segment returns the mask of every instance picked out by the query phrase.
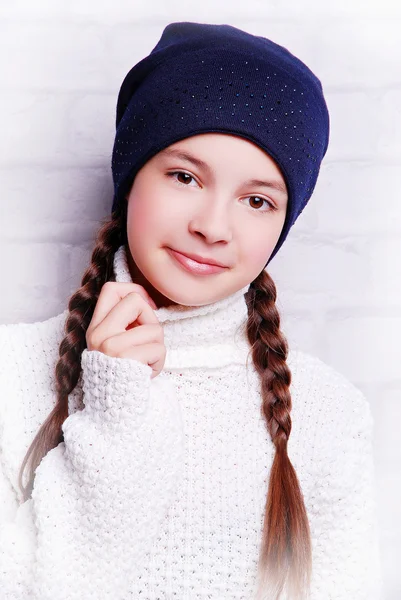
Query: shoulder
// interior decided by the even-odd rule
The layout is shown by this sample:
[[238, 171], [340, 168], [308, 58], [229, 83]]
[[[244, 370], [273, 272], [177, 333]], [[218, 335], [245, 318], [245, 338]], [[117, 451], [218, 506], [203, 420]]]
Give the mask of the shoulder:
[[319, 357], [300, 350], [291, 351], [291, 357], [289, 363], [296, 378], [305, 385], [316, 386], [322, 392], [341, 392], [350, 393], [357, 396], [363, 396], [363, 392], [343, 373], [324, 361]]
[[300, 469], [302, 483], [309, 494], [313, 496], [315, 488], [322, 482], [326, 485], [337, 485], [354, 486], [356, 473], [361, 477], [371, 473], [372, 467], [374, 423], [371, 407], [364, 393], [341, 372], [316, 356], [296, 350], [289, 363], [293, 377], [290, 388], [292, 401], [291, 420], [293, 425], [289, 441], [289, 446], [296, 467]]
[[55, 366], [57, 362], [59, 345], [64, 336], [64, 327], [68, 309], [61, 313], [44, 321], [31, 323], [4, 324], [0, 325], [0, 460], [14, 487], [16, 483], [16, 473], [28, 447], [40, 426], [54, 406], [56, 400], [54, 374]]
[[44, 384], [48, 382], [49, 374], [55, 365], [58, 358], [58, 347], [64, 336], [64, 327], [68, 311], [67, 309], [61, 313], [44, 321], [30, 323], [0, 324], [0, 386], [2, 391], [0, 403], [0, 413], [7, 403], [7, 398], [5, 392], [11, 393], [14, 399], [19, 392], [37, 390]]
[[334, 436], [334, 428], [338, 434], [349, 432], [352, 428], [356, 431], [364, 429], [371, 433], [373, 425], [373, 418], [369, 402], [362, 390], [349, 379], [346, 375], [316, 356], [300, 350], [291, 352], [291, 358], [288, 362], [292, 373], [292, 383], [290, 388], [294, 402], [294, 410], [307, 416], [324, 432], [330, 429], [330, 436]]
[[68, 314], [68, 308], [62, 312], [44, 321], [39, 321], [31, 323], [22, 322], [13, 324], [0, 324], [0, 350], [2, 357], [2, 362], [7, 361], [7, 357], [16, 359], [18, 354], [27, 350], [31, 351], [39, 350], [38, 343], [42, 343], [46, 347], [53, 341], [57, 341], [63, 335], [65, 321]]
[[58, 355], [58, 347], [64, 335], [64, 326], [68, 311], [65, 311], [44, 321], [31, 323], [0, 324], [0, 386], [2, 390], [2, 400], [0, 400], [0, 412], [5, 403], [4, 391], [9, 390], [15, 393], [27, 387], [39, 389], [41, 385], [48, 382], [49, 372], [55, 365]]
[[[4, 324], [0, 325], [0, 384], [3, 389], [25, 387], [29, 384], [40, 386], [48, 377], [49, 370], [53, 367], [57, 358], [57, 348], [63, 337], [65, 320], [69, 311], [65, 311], [44, 321], [31, 323]], [[4, 403], [0, 402], [0, 411]]]

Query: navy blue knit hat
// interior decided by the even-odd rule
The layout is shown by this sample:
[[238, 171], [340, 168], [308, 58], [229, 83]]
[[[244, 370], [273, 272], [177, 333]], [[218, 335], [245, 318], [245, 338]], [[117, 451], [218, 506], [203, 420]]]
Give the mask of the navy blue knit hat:
[[128, 194], [137, 172], [153, 155], [181, 139], [205, 132], [224, 132], [238, 135], [255, 143], [272, 157], [280, 169], [288, 190], [287, 214], [281, 234], [267, 264], [271, 261], [285, 240], [291, 227], [303, 210], [313, 192], [329, 140], [329, 116], [320, 81], [305, 64], [283, 47], [261, 36], [256, 36], [229, 25], [204, 24], [189, 22], [175, 22], [166, 26], [159, 41], [150, 54], [135, 65], [127, 74], [119, 91], [116, 114], [116, 134], [111, 162], [114, 185], [113, 211]]

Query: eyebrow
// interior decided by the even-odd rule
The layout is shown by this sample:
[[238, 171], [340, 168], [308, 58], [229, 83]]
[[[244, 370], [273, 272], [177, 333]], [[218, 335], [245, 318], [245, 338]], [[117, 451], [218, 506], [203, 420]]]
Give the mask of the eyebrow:
[[[202, 160], [196, 157], [187, 151], [180, 150], [178, 149], [166, 148], [159, 153], [166, 156], [172, 156], [191, 163], [210, 174], [211, 170], [208, 164]], [[251, 179], [243, 183], [246, 186], [265, 187], [274, 189], [284, 194], [287, 194], [286, 186], [281, 182], [277, 180], [272, 180], [268, 181], [257, 179]]]

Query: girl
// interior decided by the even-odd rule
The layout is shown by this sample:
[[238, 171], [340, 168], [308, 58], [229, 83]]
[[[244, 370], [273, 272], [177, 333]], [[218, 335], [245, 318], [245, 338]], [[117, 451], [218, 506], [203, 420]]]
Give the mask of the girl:
[[302, 62], [280, 45], [230, 26], [183, 22], [168, 24], [153, 51], [129, 71], [119, 91], [112, 169], [115, 191], [111, 218], [102, 226], [81, 285], [62, 314], [41, 323], [2, 326], [1, 478], [2, 508], [0, 576], [3, 598], [68, 599], [286, 599], [378, 600], [381, 594], [374, 496], [371, 413], [364, 395], [340, 374], [314, 356], [288, 349], [280, 324], [274, 284], [266, 269], [312, 194], [329, 141], [329, 117], [320, 81]]

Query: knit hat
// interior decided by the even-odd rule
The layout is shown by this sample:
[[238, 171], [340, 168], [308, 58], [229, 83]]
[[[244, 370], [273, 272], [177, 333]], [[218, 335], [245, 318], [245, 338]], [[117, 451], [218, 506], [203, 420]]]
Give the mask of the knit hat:
[[270, 155], [281, 170], [288, 192], [287, 213], [281, 234], [267, 264], [271, 261], [285, 240], [291, 227], [303, 210], [312, 194], [329, 141], [329, 115], [320, 81], [304, 63], [283, 47], [264, 37], [253, 35], [230, 25], [175, 22], [166, 26], [159, 41], [150, 54], [135, 65], [126, 75], [119, 91], [116, 114], [116, 132], [111, 163], [114, 185], [113, 211], [127, 195], [137, 172], [153, 156], [166, 147], [186, 137], [207, 132], [218, 132], [235, 134], [253, 142]]

